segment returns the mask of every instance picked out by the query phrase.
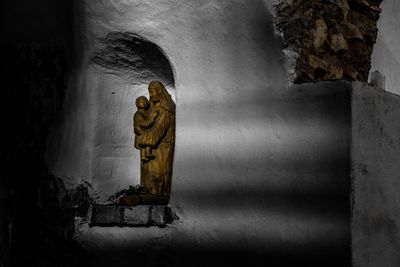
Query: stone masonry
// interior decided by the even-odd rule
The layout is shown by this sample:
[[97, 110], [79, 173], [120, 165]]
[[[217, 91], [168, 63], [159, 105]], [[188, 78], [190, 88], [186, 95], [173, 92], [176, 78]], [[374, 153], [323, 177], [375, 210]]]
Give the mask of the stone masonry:
[[377, 36], [377, 22], [381, 10], [379, 6], [382, 0], [288, 0], [277, 3], [277, 28], [282, 33], [284, 42], [283, 47], [292, 58], [292, 65], [295, 83], [312, 82], [323, 80], [340, 80], [367, 81], [371, 64], [371, 56]]

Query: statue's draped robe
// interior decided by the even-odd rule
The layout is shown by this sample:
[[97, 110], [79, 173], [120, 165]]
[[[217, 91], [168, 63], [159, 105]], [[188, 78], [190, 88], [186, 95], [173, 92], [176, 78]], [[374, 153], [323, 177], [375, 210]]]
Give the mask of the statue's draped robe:
[[134, 146], [135, 148], [140, 149], [138, 142], [138, 136], [142, 134], [144, 129], [150, 128], [155, 122], [155, 117], [151, 117], [145, 110], [138, 110], [134, 115], [133, 121], [134, 133], [135, 133]]
[[149, 193], [164, 196], [169, 196], [171, 188], [172, 168], [173, 161], [175, 125], [175, 115], [160, 105], [152, 105], [149, 112], [150, 118], [157, 109], [159, 111], [159, 115], [151, 128], [143, 130], [137, 141], [140, 146], [151, 146], [153, 149], [152, 153], [156, 157], [147, 162], [141, 162], [141, 172], [140, 181], [141, 185], [147, 188]]

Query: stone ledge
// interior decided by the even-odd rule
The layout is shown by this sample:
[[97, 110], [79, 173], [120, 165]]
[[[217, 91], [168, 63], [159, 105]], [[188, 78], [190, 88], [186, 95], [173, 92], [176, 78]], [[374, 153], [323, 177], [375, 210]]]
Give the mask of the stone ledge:
[[129, 206], [107, 205], [93, 205], [90, 226], [117, 226], [146, 227], [153, 226], [164, 227], [168, 224], [172, 223], [177, 218], [170, 207], [165, 205], [145, 205]]

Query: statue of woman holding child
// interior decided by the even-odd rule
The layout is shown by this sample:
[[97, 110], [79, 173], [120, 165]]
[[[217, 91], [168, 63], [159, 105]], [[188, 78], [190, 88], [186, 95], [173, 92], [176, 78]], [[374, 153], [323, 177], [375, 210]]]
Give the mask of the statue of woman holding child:
[[135, 148], [140, 149], [140, 185], [146, 188], [149, 194], [169, 198], [171, 188], [172, 170], [175, 140], [175, 104], [170, 95], [167, 91], [162, 83], [158, 81], [152, 81], [148, 87], [150, 99], [147, 102], [147, 98], [143, 96], [137, 98], [136, 103], [138, 110], [134, 116]]

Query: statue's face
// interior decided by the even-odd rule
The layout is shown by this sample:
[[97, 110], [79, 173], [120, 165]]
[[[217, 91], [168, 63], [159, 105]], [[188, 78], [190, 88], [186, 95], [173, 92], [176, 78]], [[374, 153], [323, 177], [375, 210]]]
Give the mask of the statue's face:
[[148, 101], [145, 99], [140, 99], [138, 102], [138, 108], [146, 108], [148, 105]]
[[149, 91], [150, 99], [152, 102], [159, 101], [160, 99], [158, 91], [158, 88], [156, 87], [149, 87]]

